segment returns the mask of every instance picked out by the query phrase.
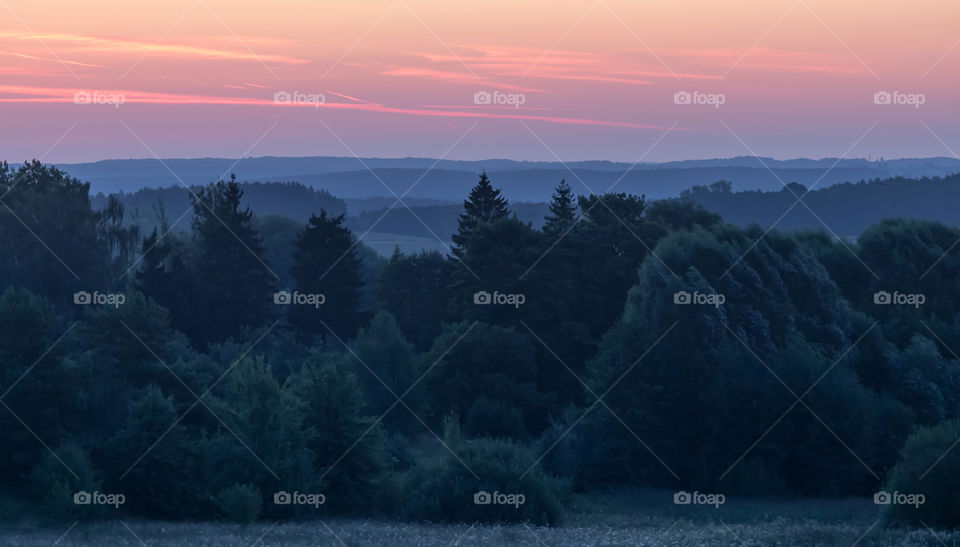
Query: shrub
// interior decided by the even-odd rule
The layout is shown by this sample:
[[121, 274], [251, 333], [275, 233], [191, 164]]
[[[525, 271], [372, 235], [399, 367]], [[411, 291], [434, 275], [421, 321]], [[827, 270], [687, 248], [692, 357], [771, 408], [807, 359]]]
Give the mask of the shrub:
[[418, 386], [430, 400], [435, 426], [441, 417], [453, 413], [465, 417], [476, 400], [494, 393], [508, 405], [520, 410], [525, 418], [525, 427], [531, 430], [540, 430], [539, 416], [545, 416], [549, 403], [549, 397], [538, 389], [535, 350], [531, 336], [512, 329], [481, 322], [475, 323], [463, 322], [444, 326], [444, 332], [436, 339], [430, 352], [422, 356], [422, 368], [431, 371]]
[[424, 520], [456, 522], [530, 522], [540, 525], [558, 526], [562, 518], [561, 496], [566, 487], [561, 481], [544, 473], [529, 450], [511, 441], [487, 439], [461, 440], [458, 428], [453, 420], [448, 420], [445, 444], [457, 457], [446, 450], [432, 458], [427, 458], [407, 473], [404, 481], [407, 498], [403, 508], [404, 517]]
[[528, 436], [522, 412], [518, 409], [499, 399], [494, 399], [482, 396], [474, 401], [467, 414], [464, 427], [468, 434], [478, 436], [524, 438]]
[[303, 408], [305, 426], [316, 432], [306, 441], [306, 447], [314, 454], [314, 481], [323, 483], [317, 485], [327, 496], [326, 509], [332, 512], [369, 512], [379, 500], [385, 468], [383, 431], [375, 418], [363, 415], [365, 403], [349, 362], [332, 356], [314, 355], [305, 364], [303, 370], [288, 379], [287, 387]]
[[212, 492], [235, 483], [248, 483], [270, 492], [278, 486], [277, 479], [285, 487], [310, 491], [314, 478], [311, 466], [312, 457], [307, 445], [313, 433], [304, 423], [303, 404], [288, 390], [279, 385], [263, 359], [258, 356], [241, 360], [226, 378], [223, 395], [211, 401], [211, 426], [216, 428], [217, 418], [223, 421], [223, 428], [199, 445], [203, 453], [203, 480]]
[[235, 522], [246, 524], [256, 521], [262, 513], [262, 495], [259, 489], [254, 486], [246, 484], [235, 484], [220, 491], [217, 497], [217, 505], [227, 518]]
[[197, 444], [192, 433], [180, 420], [172, 399], [164, 394], [157, 386], [151, 385], [137, 394], [128, 405], [128, 411], [122, 427], [97, 452], [98, 460], [108, 481], [106, 487], [114, 491], [121, 491], [127, 495], [126, 510], [141, 516], [166, 519], [206, 516], [211, 512], [209, 493], [218, 489], [200, 479]]
[[75, 503], [74, 495], [81, 492], [93, 493], [99, 489], [101, 483], [86, 451], [79, 446], [67, 444], [62, 446], [56, 451], [56, 455], [49, 453], [45, 454], [33, 470], [31, 476], [34, 485], [42, 500], [41, 506], [52, 518], [65, 521], [96, 517], [98, 506]]
[[[377, 313], [366, 328], [361, 329], [354, 344], [354, 351], [347, 359], [351, 368], [356, 371], [356, 376], [366, 401], [365, 414], [376, 416], [384, 415], [383, 422], [388, 429], [409, 432], [420, 431], [421, 425], [403, 405], [396, 403], [396, 397], [406, 392], [414, 383], [418, 375], [412, 346], [407, 342], [396, 321], [389, 313], [381, 311]], [[421, 410], [422, 403], [408, 393], [403, 402], [415, 413]]]
[[892, 503], [887, 506], [887, 515], [891, 520], [904, 522], [914, 525], [951, 528], [960, 527], [960, 451], [954, 447], [960, 437], [960, 421], [949, 421], [936, 426], [919, 430], [909, 438], [901, 452], [900, 460], [888, 475], [885, 490], [890, 494], [923, 494], [924, 502], [918, 506], [899, 503]]

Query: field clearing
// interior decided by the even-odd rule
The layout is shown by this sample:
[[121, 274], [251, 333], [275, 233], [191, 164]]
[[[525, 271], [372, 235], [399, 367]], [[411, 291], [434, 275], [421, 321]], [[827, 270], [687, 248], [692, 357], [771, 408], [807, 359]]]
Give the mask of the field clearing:
[[720, 508], [681, 506], [661, 502], [670, 492], [646, 491], [576, 498], [572, 500], [565, 525], [557, 528], [516, 525], [412, 523], [382, 520], [333, 518], [299, 522], [263, 522], [246, 526], [222, 522], [178, 523], [135, 520], [38, 525], [35, 521], [0, 525], [0, 544], [21, 546], [156, 545], [173, 546], [280, 546], [293, 545], [346, 546], [449, 546], [454, 545], [587, 546], [732, 545], [831, 546], [960, 546], [960, 533], [884, 526], [878, 508], [868, 500], [732, 500]]
[[290, 545], [351, 546], [424, 546], [479, 545], [562, 546], [575, 545], [598, 546], [630, 545], [643, 546], [672, 545], [749, 545], [896, 546], [960, 545], [960, 534], [896, 528], [892, 529], [861, 523], [841, 524], [785, 519], [759, 523], [700, 523], [687, 520], [652, 522], [644, 526], [612, 527], [606, 525], [548, 528], [519, 525], [435, 525], [366, 520], [335, 520], [298, 523], [261, 523], [245, 526], [222, 523], [173, 523], [142, 521], [116, 521], [61, 527], [0, 529], [0, 541], [3, 545], [36, 547], [105, 545], [126, 546], [156, 545], [175, 546], [285, 546]]
[[399, 246], [402, 253], [413, 254], [423, 251], [436, 251], [446, 254], [449, 249], [448, 245], [453, 243], [441, 243], [438, 239], [377, 232], [370, 232], [357, 234], [364, 244], [376, 251], [380, 256], [389, 257], [394, 251], [395, 247]]

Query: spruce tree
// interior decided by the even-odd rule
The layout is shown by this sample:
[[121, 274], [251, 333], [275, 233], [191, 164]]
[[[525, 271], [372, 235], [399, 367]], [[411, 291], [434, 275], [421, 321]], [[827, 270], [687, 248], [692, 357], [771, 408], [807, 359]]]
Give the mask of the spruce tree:
[[318, 336], [326, 343], [330, 328], [343, 341], [354, 337], [360, 322], [358, 310], [362, 283], [360, 262], [351, 231], [343, 225], [345, 218], [343, 214], [334, 217], [321, 210], [320, 216], [312, 215], [306, 227], [298, 237], [294, 254], [294, 264], [290, 271], [296, 292], [308, 295], [323, 295], [323, 303], [318, 305], [302, 304], [292, 301], [289, 317], [292, 325], [302, 339], [306, 341]]
[[551, 198], [551, 202], [549, 206], [550, 215], [545, 218], [544, 232], [550, 234], [562, 233], [575, 221], [576, 206], [571, 187], [562, 179]]
[[472, 232], [479, 224], [493, 221], [506, 217], [509, 213], [507, 200], [501, 196], [501, 189], [494, 188], [484, 170], [476, 186], [472, 189], [468, 199], [464, 201], [464, 212], [460, 214], [458, 232], [451, 237], [455, 245], [453, 251], [455, 255], [462, 258], [466, 244]]
[[263, 261], [264, 251], [261, 238], [252, 226], [252, 213], [249, 208], [240, 210], [240, 202], [243, 195], [234, 175], [229, 182], [219, 181], [195, 193], [192, 200], [194, 208], [193, 231], [197, 252], [196, 269], [197, 289], [192, 307], [198, 326], [192, 334], [195, 342], [219, 342], [239, 333], [242, 327], [256, 327], [265, 324], [273, 313], [274, 275]]

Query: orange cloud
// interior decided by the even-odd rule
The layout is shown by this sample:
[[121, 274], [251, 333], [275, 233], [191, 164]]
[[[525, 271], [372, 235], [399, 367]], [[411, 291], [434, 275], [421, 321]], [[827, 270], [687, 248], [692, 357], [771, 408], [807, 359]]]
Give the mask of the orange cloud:
[[25, 96], [15, 97], [0, 97], [0, 103], [74, 103], [78, 93], [103, 96], [122, 97], [122, 104], [167, 104], [171, 105], [192, 104], [250, 106], [282, 108], [303, 107], [317, 109], [351, 110], [428, 117], [508, 119], [562, 124], [666, 130], [667, 127], [650, 124], [554, 116], [539, 116], [520, 112], [510, 113], [495, 111], [461, 111], [392, 107], [366, 102], [360, 103], [323, 102], [318, 104], [293, 102], [277, 103], [273, 98], [227, 97], [146, 92], [134, 90], [81, 90], [70, 88], [57, 88], [0, 84], [0, 93]]
[[533, 93], [545, 93], [545, 90], [500, 82], [492, 82], [482, 78], [478, 78], [468, 73], [463, 72], [447, 71], [425, 68], [407, 67], [387, 70], [380, 72], [385, 75], [413, 77], [418, 77], [442, 81], [451, 83], [481, 85], [496, 87], [503, 89]]
[[725, 70], [736, 64], [737, 69], [765, 72], [802, 72], [836, 74], [865, 74], [869, 73], [856, 59], [849, 55], [815, 53], [807, 51], [794, 51], [754, 46], [746, 50], [728, 48], [673, 50], [667, 53], [677, 56], [687, 62], [704, 62], [711, 66]]
[[170, 43], [165, 41], [157, 43], [133, 39], [91, 36], [63, 33], [36, 34], [21, 32], [1, 32], [0, 39], [7, 38], [21, 40], [47, 42], [58, 42], [74, 44], [73, 52], [121, 54], [126, 55], [138, 55], [147, 54], [166, 57], [256, 61], [292, 64], [305, 64], [311, 61], [282, 55], [254, 53], [246, 50], [233, 50], [185, 44]]
[[[614, 54], [560, 50], [546, 51], [532, 48], [501, 46], [458, 46], [470, 53], [462, 55], [413, 52], [409, 54], [437, 64], [466, 64], [481, 73], [494, 76], [538, 79], [584, 81], [638, 85], [649, 85], [653, 83], [646, 78], [719, 79], [719, 75], [686, 73], [675, 73], [658, 66], [655, 70], [637, 67], [635, 62]], [[417, 69], [403, 69], [412, 71]]]
[[103, 66], [99, 65], [67, 60], [58, 59], [41, 57], [22, 53], [7, 51], [0, 51], [0, 54], [5, 55], [13, 56], [29, 60], [45, 61], [49, 62], [73, 65], [82, 67], [103, 68]]

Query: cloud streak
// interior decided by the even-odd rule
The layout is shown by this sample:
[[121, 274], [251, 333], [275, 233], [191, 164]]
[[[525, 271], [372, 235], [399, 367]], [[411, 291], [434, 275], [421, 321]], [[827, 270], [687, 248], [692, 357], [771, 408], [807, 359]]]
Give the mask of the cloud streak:
[[307, 64], [311, 61], [285, 55], [271, 54], [259, 54], [244, 50], [228, 49], [182, 43], [170, 43], [165, 41], [157, 43], [135, 39], [61, 33], [0, 32], [0, 39], [70, 44], [73, 53], [105, 54], [135, 56], [147, 53], [156, 56], [186, 59], [208, 59], [268, 62], [287, 64]]
[[[423, 108], [396, 107], [366, 102], [356, 103], [325, 102], [320, 104], [276, 103], [273, 98], [229, 97], [202, 95], [188, 95], [111, 89], [94, 91], [104, 95], [123, 96], [123, 104], [200, 105], [223, 105], [279, 108], [298, 108], [323, 109], [367, 112], [441, 118], [498, 119], [530, 121], [569, 125], [598, 126], [659, 130], [668, 129], [661, 125], [621, 121], [600, 120], [584, 118], [528, 114], [521, 112], [509, 113], [500, 111], [462, 110], [434, 110]], [[0, 84], [0, 94], [19, 95], [14, 97], [0, 97], [0, 103], [74, 103], [76, 93], [94, 93], [93, 90]], [[96, 105], [77, 105], [87, 107], [96, 107]]]

